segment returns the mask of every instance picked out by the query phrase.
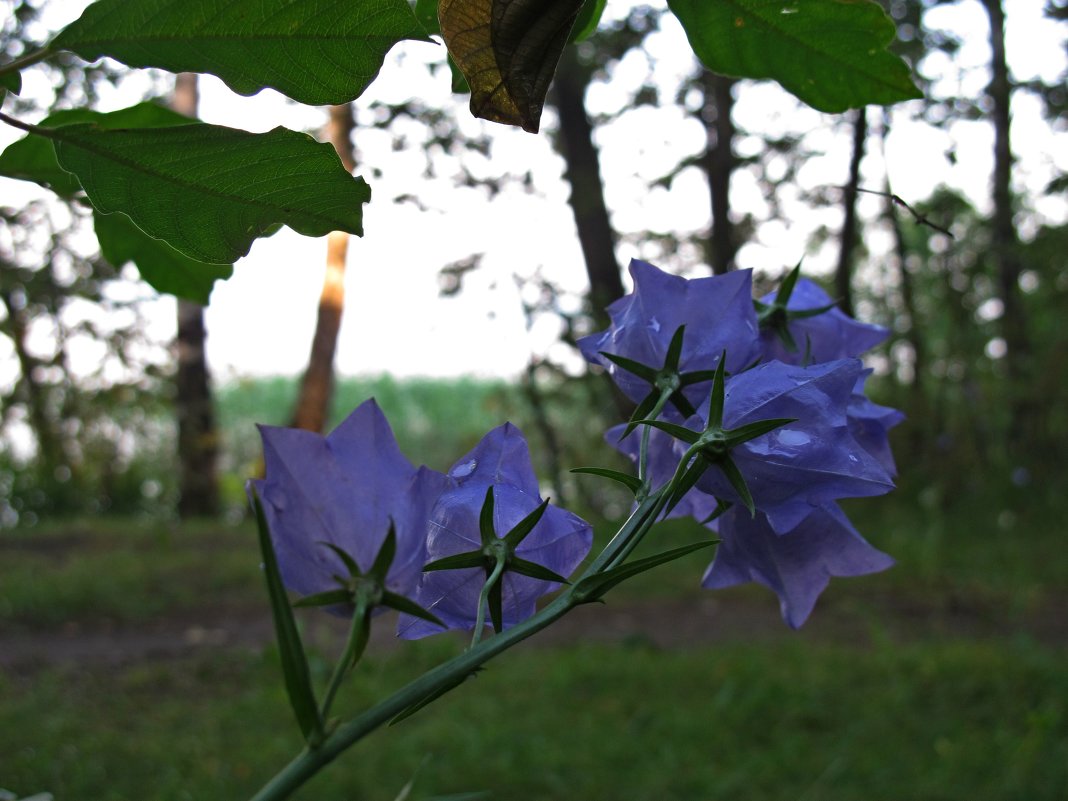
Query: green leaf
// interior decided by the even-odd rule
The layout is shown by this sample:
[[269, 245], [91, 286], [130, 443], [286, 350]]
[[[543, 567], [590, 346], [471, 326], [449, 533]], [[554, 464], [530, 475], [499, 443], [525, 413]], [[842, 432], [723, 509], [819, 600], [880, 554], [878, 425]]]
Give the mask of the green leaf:
[[[21, 78], [21, 73], [17, 71], [13, 71], [0, 75], [0, 89], [10, 92], [15, 95], [20, 95], [22, 85]], [[0, 99], [4, 96], [0, 91]]]
[[307, 105], [344, 104], [359, 96], [375, 78], [388, 51], [401, 39], [427, 40], [407, 0], [175, 0], [99, 0], [88, 7], [81, 17], [58, 34], [51, 47], [71, 50], [89, 62], [107, 56], [133, 67], [157, 67], [173, 72], [214, 73], [239, 94], [251, 95], [269, 86]]
[[625, 485], [636, 495], [642, 489], [643, 483], [637, 476], [606, 468], [588, 467], [572, 468], [569, 472], [596, 475], [616, 481]]
[[586, 39], [595, 32], [605, 8], [607, 0], [585, 0], [574, 23], [570, 37], [570, 42], [579, 42]]
[[150, 237], [139, 229], [124, 213], [102, 214], [98, 212], [94, 216], [94, 227], [104, 259], [114, 266], [119, 267], [128, 262], [135, 264], [143, 279], [159, 292], [172, 295], [201, 304], [207, 304], [215, 281], [228, 279], [232, 274], [232, 265], [214, 265], [193, 260], [177, 251], [165, 242]]
[[114, 129], [98, 121], [37, 130], [52, 139], [60, 166], [76, 175], [94, 207], [102, 213], [125, 212], [148, 236], [164, 240], [189, 257], [205, 263], [229, 264], [247, 253], [254, 239], [284, 224], [308, 236], [322, 236], [336, 229], [362, 235], [362, 204], [370, 200], [370, 189], [362, 179], [350, 177], [332, 146], [280, 127], [262, 135], [198, 122], [169, 127]]
[[415, 17], [427, 34], [441, 34], [440, 25], [438, 19], [438, 0], [416, 0], [414, 11]]
[[683, 557], [698, 550], [717, 544], [718, 541], [711, 540], [694, 543], [631, 562], [625, 563], [602, 573], [587, 577], [576, 585], [573, 592], [579, 603], [598, 602], [609, 590], [625, 580], [655, 567]]
[[258, 494], [253, 492], [252, 496], [257, 523], [259, 540], [265, 576], [282, 666], [285, 684], [290, 703], [305, 739], [309, 742], [318, 742], [323, 736], [323, 726], [312, 688], [306, 657], [281, 578], [265, 514]]
[[886, 105], [923, 96], [913, 83], [906, 63], [886, 49], [895, 36], [894, 24], [877, 3], [866, 0], [668, 0], [669, 7], [678, 17], [696, 54], [711, 71], [728, 76], [773, 79], [804, 102], [821, 111], [836, 112], [869, 104]]
[[53, 191], [63, 197], [72, 197], [81, 191], [81, 186], [74, 175], [61, 168], [56, 158], [53, 143], [48, 139], [32, 133], [10, 144], [0, 155], [0, 176], [34, 182]]

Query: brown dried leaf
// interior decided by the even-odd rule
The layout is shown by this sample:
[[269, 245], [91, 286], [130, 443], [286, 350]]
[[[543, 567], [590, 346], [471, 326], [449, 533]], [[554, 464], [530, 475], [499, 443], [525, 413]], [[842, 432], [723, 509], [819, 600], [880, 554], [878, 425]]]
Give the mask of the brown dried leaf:
[[471, 111], [474, 116], [501, 123], [520, 126], [528, 132], [537, 133], [547, 90], [583, 0], [440, 0], [438, 13], [442, 35], [452, 57], [471, 86]]

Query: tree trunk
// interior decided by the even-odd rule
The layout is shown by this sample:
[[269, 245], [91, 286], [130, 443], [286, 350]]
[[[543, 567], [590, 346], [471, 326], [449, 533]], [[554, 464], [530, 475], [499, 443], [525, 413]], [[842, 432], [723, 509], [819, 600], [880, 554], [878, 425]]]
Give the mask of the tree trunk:
[[[175, 410], [178, 427], [179, 490], [178, 512], [181, 519], [218, 515], [219, 497], [217, 474], [218, 439], [214, 413], [210, 376], [207, 365], [205, 348], [206, 336], [202, 306], [179, 298], [177, 314], [177, 371], [175, 379]], [[180, 113], [192, 117], [196, 115], [198, 100], [197, 75], [190, 73], [182, 73], [176, 76], [172, 107]]]
[[[335, 230], [328, 235], [326, 270], [318, 308], [317, 321], [307, 368], [303, 376], [292, 420], [292, 426], [322, 433], [328, 421], [334, 385], [334, 362], [344, 306], [344, 281], [349, 240], [349, 234]], [[355, 169], [355, 162], [352, 135], [355, 126], [352, 105], [347, 104], [330, 107], [329, 137], [345, 167], [350, 173]]]
[[706, 131], [706, 148], [702, 156], [702, 163], [709, 185], [712, 215], [711, 233], [706, 245], [706, 257], [715, 275], [721, 275], [734, 269], [734, 258], [737, 250], [730, 214], [729, 192], [731, 175], [735, 166], [735, 159], [732, 148], [735, 130], [731, 117], [733, 102], [732, 89], [736, 80], [704, 71], [700, 80], [704, 96], [701, 119]]
[[584, 257], [590, 288], [589, 303], [597, 328], [606, 328], [610, 322], [604, 307], [624, 294], [620, 270], [615, 254], [615, 235], [610, 223], [600, 174], [598, 153], [593, 141], [593, 129], [585, 110], [584, 96], [589, 77], [588, 69], [579, 62], [573, 48], [566, 48], [553, 83], [553, 97], [559, 117], [560, 137], [559, 146], [566, 163], [565, 177], [571, 189], [569, 201], [574, 217]]
[[853, 123], [853, 146], [848, 183], [844, 191], [844, 219], [840, 239], [840, 252], [835, 274], [835, 285], [839, 306], [844, 313], [854, 317], [854, 308], [851, 283], [854, 258], [858, 237], [858, 229], [856, 208], [860, 175], [860, 168], [864, 153], [867, 134], [867, 120], [865, 108], [860, 108], [855, 111]]
[[992, 184], [993, 218], [991, 222], [992, 252], [1003, 306], [1002, 331], [1007, 347], [1006, 363], [1010, 393], [1010, 409], [1013, 422], [1010, 431], [1010, 442], [1018, 442], [1028, 421], [1033, 422], [1033, 404], [1029, 401], [1026, 382], [1030, 372], [1031, 349], [1019, 285], [1021, 270], [1018, 235], [1013, 219], [1015, 206], [1011, 188], [1012, 153], [1010, 135], [1011, 112], [1010, 107], [1012, 89], [1005, 55], [1004, 16], [1001, 0], [982, 0], [990, 22], [991, 66], [992, 78], [987, 90], [992, 106], [991, 117], [995, 132], [994, 167]]

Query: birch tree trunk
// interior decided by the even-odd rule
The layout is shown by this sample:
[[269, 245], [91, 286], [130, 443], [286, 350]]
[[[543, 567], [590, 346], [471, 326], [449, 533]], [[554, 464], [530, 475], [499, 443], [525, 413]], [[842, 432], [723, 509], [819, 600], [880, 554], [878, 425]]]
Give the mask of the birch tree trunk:
[[[335, 231], [328, 234], [326, 268], [318, 309], [317, 321], [307, 367], [302, 379], [292, 421], [292, 426], [321, 433], [327, 425], [333, 393], [335, 372], [334, 364], [338, 338], [344, 309], [344, 282], [349, 240], [348, 233]], [[329, 137], [345, 167], [350, 173], [356, 168], [352, 135], [355, 126], [352, 105], [331, 106], [329, 121]]]

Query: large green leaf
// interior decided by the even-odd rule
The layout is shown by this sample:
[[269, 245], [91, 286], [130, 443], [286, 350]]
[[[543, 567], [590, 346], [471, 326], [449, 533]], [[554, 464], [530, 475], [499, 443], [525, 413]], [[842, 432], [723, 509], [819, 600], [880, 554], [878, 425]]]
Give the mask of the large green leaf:
[[37, 130], [53, 141], [60, 166], [76, 175], [94, 207], [101, 213], [123, 212], [151, 237], [161, 239], [194, 260], [216, 264], [229, 264], [247, 253], [253, 240], [283, 224], [309, 236], [322, 236], [336, 229], [362, 235], [362, 204], [370, 200], [370, 189], [361, 178], [351, 178], [332, 146], [280, 127], [262, 135], [196, 122], [176, 126], [152, 128], [112, 128], [113, 119]]
[[727, 76], [774, 79], [804, 102], [821, 111], [838, 112], [868, 104], [888, 104], [922, 96], [910, 78], [908, 65], [885, 49], [895, 36], [894, 25], [877, 3], [866, 0], [669, 0], [669, 7], [678, 16], [697, 55], [710, 70]]
[[113, 265], [120, 266], [128, 262], [134, 263], [144, 280], [161, 293], [169, 294], [206, 305], [215, 281], [228, 279], [232, 273], [232, 265], [207, 264], [188, 258], [164, 242], [150, 237], [142, 231], [124, 213], [103, 214], [95, 212], [94, 225], [103, 258]]
[[402, 39], [427, 39], [406, 0], [136, 0], [99, 0], [57, 36], [50, 47], [71, 50], [90, 62], [106, 55], [133, 67], [158, 67], [174, 72], [205, 72], [217, 75], [239, 94], [251, 95], [268, 86], [309, 105], [341, 104], [358, 97], [375, 78], [389, 49]]
[[[51, 139], [31, 133], [7, 147], [0, 155], [0, 175], [7, 177], [36, 182], [64, 197], [73, 197], [81, 188], [76, 176], [60, 167]], [[58, 111], [44, 119], [38, 126], [45, 128], [53, 128], [79, 123], [95, 123], [103, 128], [148, 127], [188, 124], [191, 120], [163, 106], [152, 103], [144, 103], [107, 114], [86, 109], [74, 109]]]

